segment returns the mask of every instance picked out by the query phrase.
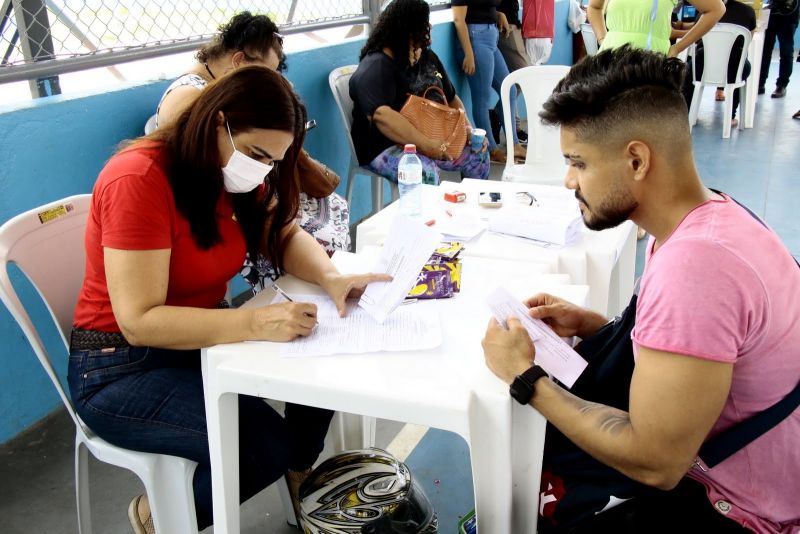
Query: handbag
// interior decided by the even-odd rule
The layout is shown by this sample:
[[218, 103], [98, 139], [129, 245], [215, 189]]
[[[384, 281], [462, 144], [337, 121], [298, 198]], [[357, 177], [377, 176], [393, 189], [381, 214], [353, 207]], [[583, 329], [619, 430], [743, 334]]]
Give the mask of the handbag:
[[299, 153], [295, 169], [295, 174], [299, 184], [300, 190], [312, 198], [324, 198], [333, 193], [340, 182], [340, 177], [333, 171], [323, 164], [314, 159], [303, 149]]
[[[629, 478], [618, 471], [598, 461], [579, 448], [553, 426], [547, 423], [541, 483], [542, 499], [540, 533], [567, 532], [599, 513], [625, 500], [653, 495], [664, 492]], [[587, 366], [570, 391], [582, 399], [603, 404], [627, 411], [629, 406], [629, 391], [634, 365], [631, 333], [635, 324], [636, 307], [638, 296], [634, 294], [627, 308], [616, 318], [577, 345], [574, 349], [588, 361]], [[800, 406], [800, 383], [789, 394], [772, 406], [718, 434], [703, 443], [697, 456], [709, 470], [775, 426]], [[751, 210], [738, 204], [762, 224], [765, 224]]]
[[467, 119], [463, 110], [450, 107], [445, 104], [440, 104], [427, 98], [429, 91], [436, 91], [441, 95], [442, 101], [446, 102], [446, 97], [442, 89], [434, 85], [427, 88], [421, 97], [411, 93], [399, 112], [418, 130], [428, 138], [442, 140], [442, 153], [454, 159], [460, 156], [466, 144], [467, 138]]

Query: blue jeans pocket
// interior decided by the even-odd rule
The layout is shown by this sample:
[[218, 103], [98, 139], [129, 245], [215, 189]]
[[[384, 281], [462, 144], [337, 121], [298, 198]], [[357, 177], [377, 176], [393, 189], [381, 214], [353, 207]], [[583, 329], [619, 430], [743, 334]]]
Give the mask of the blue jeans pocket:
[[124, 347], [113, 349], [102, 349], [86, 351], [76, 351], [70, 354], [68, 374], [68, 379], [73, 400], [77, 401], [86, 398], [106, 385], [120, 378], [144, 369], [149, 351], [149, 347]]

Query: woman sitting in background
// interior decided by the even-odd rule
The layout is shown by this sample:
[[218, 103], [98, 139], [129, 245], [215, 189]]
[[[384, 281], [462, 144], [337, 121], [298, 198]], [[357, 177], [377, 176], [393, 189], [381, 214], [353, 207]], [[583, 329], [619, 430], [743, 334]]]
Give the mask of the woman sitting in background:
[[[234, 16], [205, 47], [196, 53], [197, 63], [185, 74], [176, 79], [167, 89], [162, 97], [157, 110], [157, 125], [164, 125], [175, 119], [191, 103], [196, 100], [205, 87], [219, 77], [242, 66], [251, 65], [261, 65], [278, 72], [285, 71], [286, 65], [283, 50], [283, 39], [273, 21], [265, 15], [254, 15], [246, 11]], [[345, 200], [334, 192], [340, 180], [338, 175], [311, 157], [303, 149], [297, 160], [296, 174], [300, 184], [300, 207], [298, 218], [299, 225], [313, 235], [330, 255], [337, 250], [350, 250], [349, 209]], [[264, 288], [265, 282], [277, 278], [276, 269], [261, 255], [255, 262], [247, 261], [242, 273], [256, 291]]]
[[[358, 295], [368, 282], [390, 278], [384, 275], [347, 276], [339, 274], [322, 247], [295, 223], [299, 197], [293, 169], [304, 138], [305, 110], [285, 78], [261, 66], [239, 68], [208, 88], [172, 122], [114, 155], [102, 170], [94, 187], [86, 232], [86, 273], [75, 310], [68, 368], [69, 391], [77, 413], [92, 431], [110, 443], [127, 449], [183, 457], [198, 463], [192, 480], [199, 531], [212, 523], [211, 476], [199, 348], [247, 340], [287, 341], [310, 334], [316, 323], [316, 305], [294, 301], [249, 309], [218, 309], [229, 279], [240, 269], [246, 253], [264, 255], [279, 269], [321, 286], [344, 314], [346, 297]], [[241, 499], [246, 500], [285, 474], [295, 492], [320, 453], [332, 412], [288, 403], [283, 417], [259, 398], [239, 396], [241, 476]], [[147, 496], [134, 498], [128, 514], [136, 533], [153, 533]]]
[[[352, 138], [360, 165], [365, 165], [379, 174], [397, 183], [397, 165], [403, 154], [402, 144], [415, 144], [423, 167], [423, 183], [439, 184], [439, 170], [459, 171], [462, 177], [487, 179], [489, 174], [489, 157], [485, 146], [477, 152], [471, 150], [467, 135], [467, 143], [457, 158], [451, 160], [446, 153], [447, 147], [445, 140], [428, 138], [418, 130], [399, 112], [411, 93], [421, 97], [429, 86], [435, 86], [443, 91], [447, 102], [438, 101], [455, 109], [464, 109], [463, 104], [457, 95], [441, 62], [434, 52], [428, 48], [430, 43], [429, 5], [423, 0], [393, 0], [381, 15], [361, 52], [359, 66], [350, 79], [350, 94], [354, 104], [353, 113]], [[432, 100], [440, 98], [437, 92], [431, 90], [426, 96]]]

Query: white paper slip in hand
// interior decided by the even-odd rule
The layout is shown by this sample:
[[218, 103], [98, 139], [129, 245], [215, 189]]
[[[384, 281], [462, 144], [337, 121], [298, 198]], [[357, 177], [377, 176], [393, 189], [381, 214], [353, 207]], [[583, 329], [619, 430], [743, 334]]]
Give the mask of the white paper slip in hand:
[[362, 308], [379, 323], [383, 323], [391, 312], [397, 308], [414, 286], [423, 267], [441, 241], [442, 236], [421, 222], [398, 214], [392, 222], [386, 237], [381, 254], [370, 272], [390, 274], [394, 279], [390, 282], [374, 282], [368, 285], [358, 304]]
[[587, 362], [568, 344], [562, 339], [545, 323], [538, 319], [531, 318], [525, 305], [515, 298], [504, 288], [498, 287], [487, 298], [487, 302], [495, 319], [505, 326], [508, 317], [517, 317], [527, 331], [536, 348], [535, 362], [566, 386], [571, 387], [587, 366]]

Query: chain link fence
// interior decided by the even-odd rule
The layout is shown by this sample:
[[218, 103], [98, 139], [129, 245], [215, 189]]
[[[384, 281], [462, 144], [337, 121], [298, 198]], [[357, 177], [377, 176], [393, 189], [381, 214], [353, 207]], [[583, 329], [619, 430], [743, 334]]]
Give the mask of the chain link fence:
[[[377, 0], [271, 0], [267, 2], [226, 0], [207, 2], [175, 0], [3, 0], [0, 12], [0, 83], [13, 81], [51, 78], [51, 82], [44, 90], [44, 95], [59, 91], [51, 86], [57, 74], [195, 49], [205, 42], [236, 13], [243, 10], [269, 15], [280, 27], [282, 33], [294, 33], [369, 22], [378, 15], [382, 2]], [[428, 0], [434, 9], [450, 7], [448, 1]]]

